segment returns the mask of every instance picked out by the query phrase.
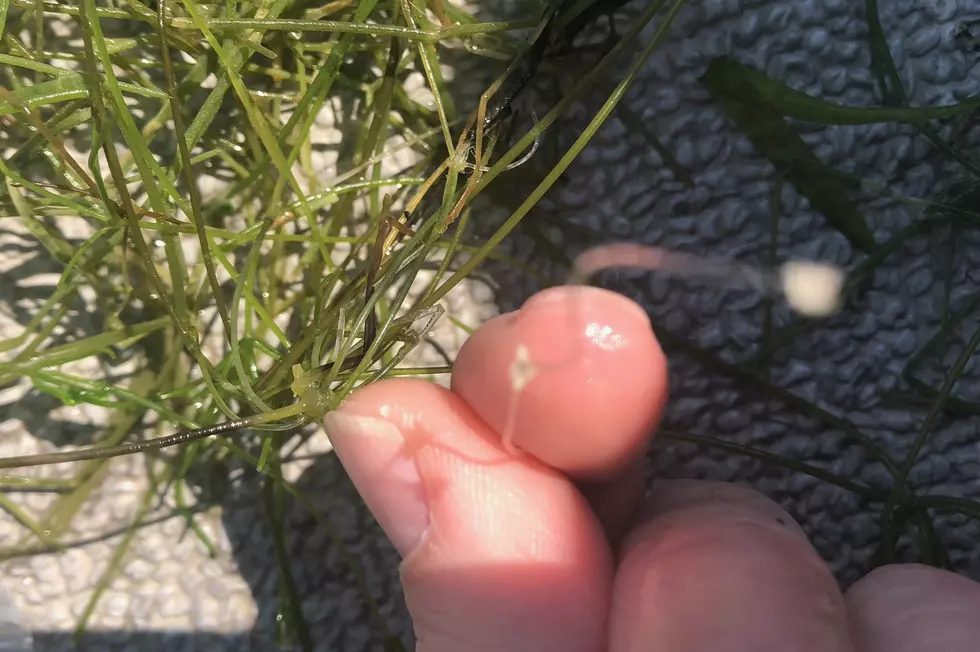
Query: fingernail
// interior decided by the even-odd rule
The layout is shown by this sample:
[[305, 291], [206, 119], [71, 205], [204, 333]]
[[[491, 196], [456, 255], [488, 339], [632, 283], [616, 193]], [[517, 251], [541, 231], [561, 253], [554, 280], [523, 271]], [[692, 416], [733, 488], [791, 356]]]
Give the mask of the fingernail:
[[414, 458], [408, 452], [403, 434], [393, 423], [381, 418], [347, 414], [338, 409], [324, 416], [324, 425], [335, 452], [367, 506], [401, 555], [406, 556], [414, 549], [429, 526], [429, 511], [423, 487]]

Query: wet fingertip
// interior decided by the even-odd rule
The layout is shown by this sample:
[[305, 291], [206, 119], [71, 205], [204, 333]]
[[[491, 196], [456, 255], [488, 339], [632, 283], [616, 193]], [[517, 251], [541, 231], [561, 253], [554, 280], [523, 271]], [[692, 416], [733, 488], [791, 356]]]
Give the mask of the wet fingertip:
[[462, 347], [453, 370], [452, 387], [501, 438], [509, 450], [519, 449], [579, 480], [598, 482], [611, 480], [644, 451], [658, 421], [667, 397], [667, 363], [644, 310], [626, 297], [600, 288], [563, 286], [545, 290], [531, 297], [519, 311], [486, 322]]

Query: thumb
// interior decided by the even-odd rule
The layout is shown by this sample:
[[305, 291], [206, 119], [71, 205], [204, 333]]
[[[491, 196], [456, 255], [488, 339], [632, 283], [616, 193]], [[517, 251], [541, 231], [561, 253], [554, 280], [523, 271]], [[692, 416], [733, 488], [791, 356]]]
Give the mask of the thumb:
[[336, 453], [367, 504], [404, 559], [400, 569], [407, 605], [414, 622], [418, 652], [513, 652], [549, 650], [596, 652], [604, 649], [613, 562], [603, 531], [582, 495], [564, 475], [525, 455], [513, 456], [505, 450], [498, 435], [457, 395], [437, 385], [416, 380], [392, 379], [360, 388], [324, 420]]

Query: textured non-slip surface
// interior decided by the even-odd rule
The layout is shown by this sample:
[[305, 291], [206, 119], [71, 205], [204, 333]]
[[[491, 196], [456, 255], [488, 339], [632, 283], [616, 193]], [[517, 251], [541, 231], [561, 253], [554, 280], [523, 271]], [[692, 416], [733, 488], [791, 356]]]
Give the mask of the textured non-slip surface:
[[[681, 185], [649, 144], [615, 114], [528, 219], [558, 247], [574, 252], [583, 240], [568, 241], [549, 219], [563, 218], [598, 231], [607, 239], [625, 239], [754, 262], [768, 261], [775, 172], [710, 102], [697, 80], [710, 58], [727, 53], [802, 91], [856, 107], [875, 104], [863, 3], [840, 0], [704, 0], [684, 6], [663, 47], [651, 58], [624, 102], [693, 174], [694, 188]], [[200, 520], [219, 542], [222, 555], [212, 560], [178, 517], [141, 529], [119, 579], [112, 583], [89, 624], [94, 632], [77, 648], [69, 637], [120, 535], [51, 555], [0, 564], [0, 582], [13, 596], [35, 634], [37, 650], [271, 650], [278, 588], [273, 541], [264, 525], [260, 498], [245, 477], [233, 498]], [[772, 366], [772, 382], [849, 419], [900, 461], [924, 416], [924, 409], [884, 400], [883, 393], [903, 389], [898, 375], [911, 355], [936, 331], [944, 306], [944, 276], [951, 265], [954, 307], [962, 307], [978, 288], [979, 247], [972, 232], [935, 230], [903, 241], [875, 273], [861, 297], [840, 315], [816, 326], [779, 352]], [[886, 470], [851, 439], [671, 348], [671, 395], [664, 428], [721, 437], [815, 464], [878, 489], [890, 486]], [[814, 479], [741, 457], [660, 442], [651, 456], [651, 475], [714, 477], [752, 484], [776, 499], [798, 518], [844, 584], [865, 573], [877, 543], [877, 514], [850, 494]], [[968, 1], [880, 0], [883, 25], [913, 105], [945, 105], [980, 90], [980, 56], [955, 37], [959, 22], [980, 16]], [[762, 341], [765, 305], [762, 298], [684, 284], [648, 274], [623, 274], [604, 281], [646, 305], [659, 325], [736, 364], [755, 353]], [[297, 508], [292, 511], [288, 545], [318, 650], [378, 650], [379, 635], [346, 564], [324, 530]], [[910, 126], [806, 128], [805, 138], [825, 164], [884, 184], [893, 192], [921, 199], [936, 198], [958, 178], [941, 154]], [[357, 560], [395, 635], [410, 641], [409, 625], [397, 579], [397, 556], [362, 505], [334, 458], [326, 458], [304, 472], [298, 484], [331, 518]], [[911, 478], [917, 490], [979, 498], [980, 454], [975, 418], [942, 419]], [[530, 166], [501, 177], [482, 201], [478, 228], [488, 230], [509, 214], [587, 123], [610, 88], [604, 88], [556, 125]], [[783, 190], [777, 256], [817, 258], [851, 266], [863, 259], [787, 186]], [[83, 513], [70, 540], [96, 538], [127, 525], [145, 482], [134, 460], [116, 460], [113, 475]], [[536, 281], [501, 264], [488, 267], [497, 295], [478, 279], [452, 299], [453, 309], [467, 324], [516, 307], [537, 287]], [[34, 449], [28, 433], [46, 439], [41, 423], [54, 402], [32, 396], [5, 398], [0, 406], [0, 455]], [[922, 207], [867, 190], [859, 204], [883, 243], [921, 214]], [[980, 527], [968, 520], [949, 517], [937, 521], [958, 570], [980, 579]], [[958, 331], [944, 358], [927, 360], [919, 375], [935, 388], [971, 333], [975, 318]], [[503, 247], [560, 279], [525, 227]], [[537, 88], [541, 96], [572, 87], [586, 62], [571, 58], [565, 71], [550, 68], [553, 88]], [[84, 439], [86, 416], [64, 409], [52, 415], [68, 424], [58, 436]], [[954, 394], [969, 399], [980, 389], [980, 368], [972, 362]], [[471, 97], [490, 79], [475, 73], [455, 76], [462, 93]], [[5, 543], [25, 532], [6, 515], [0, 517], [0, 540]], [[442, 322], [440, 332], [448, 350], [455, 349], [463, 334]], [[3, 257], [16, 255], [28, 240], [5, 235]], [[48, 498], [36, 493], [25, 500], [35, 514]], [[776, 305], [776, 324], [788, 322], [786, 307]], [[976, 143], [976, 130], [961, 136]]]

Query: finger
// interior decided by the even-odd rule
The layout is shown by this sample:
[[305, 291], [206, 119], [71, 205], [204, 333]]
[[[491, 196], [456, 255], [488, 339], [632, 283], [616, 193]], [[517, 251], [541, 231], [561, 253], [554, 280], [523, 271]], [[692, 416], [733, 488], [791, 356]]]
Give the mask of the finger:
[[645, 488], [644, 457], [639, 457], [636, 462], [622, 471], [618, 477], [608, 481], [595, 483], [585, 482], [577, 482], [576, 486], [589, 503], [604, 529], [611, 545], [616, 546], [626, 530], [644, 496]]
[[519, 311], [497, 317], [483, 325], [463, 346], [453, 367], [452, 386], [495, 431], [518, 448], [579, 480], [604, 481], [613, 479], [643, 452], [662, 411], [667, 394], [667, 364], [642, 308], [619, 294], [591, 287], [557, 287], [534, 295]]
[[600, 526], [585, 500], [565, 476], [528, 456], [514, 457], [504, 450], [499, 438], [457, 395], [432, 383], [396, 378], [359, 389], [324, 420], [336, 453], [370, 509], [405, 559], [400, 569], [407, 604], [416, 629], [417, 649], [424, 652], [558, 650], [594, 652], [604, 646], [613, 558]]
[[845, 595], [855, 643], [860, 652], [976, 652], [980, 638], [980, 584], [957, 574], [917, 564], [883, 566], [853, 585]]
[[702, 481], [672, 481], [653, 487], [654, 497], [642, 511], [639, 526], [626, 536], [614, 582], [610, 627], [610, 652], [647, 652], [651, 650], [670, 650], [674, 652], [752, 652], [790, 649], [796, 652], [851, 652], [843, 599], [830, 572], [809, 544], [803, 532], [781, 508], [757, 492], [726, 483]]

